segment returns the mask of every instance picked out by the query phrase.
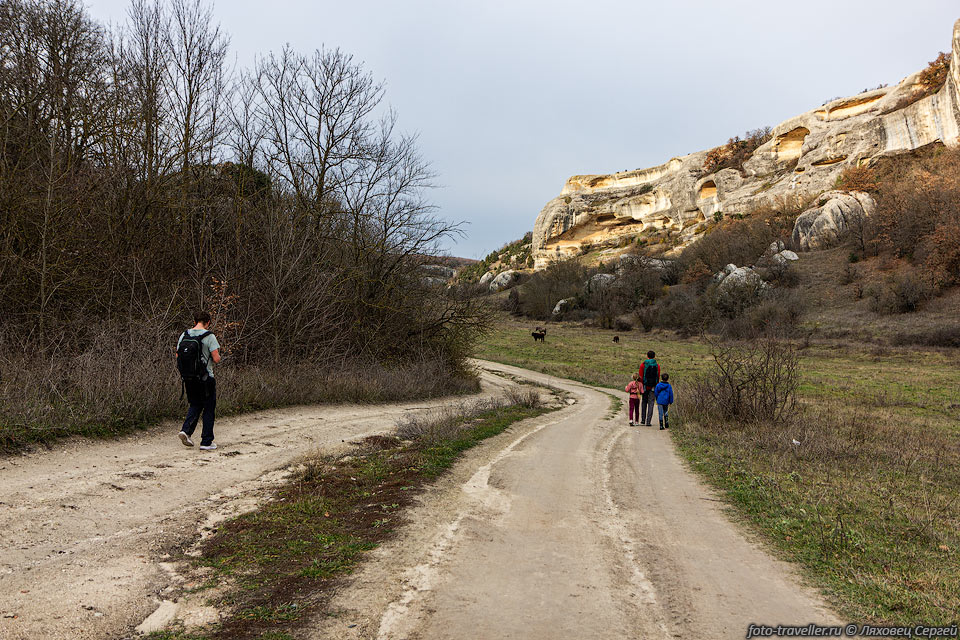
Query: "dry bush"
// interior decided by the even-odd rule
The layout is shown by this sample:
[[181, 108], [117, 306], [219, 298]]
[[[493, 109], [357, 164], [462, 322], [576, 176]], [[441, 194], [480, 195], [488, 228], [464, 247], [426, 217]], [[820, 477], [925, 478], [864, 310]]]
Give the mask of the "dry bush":
[[960, 253], [957, 229], [960, 225], [960, 151], [937, 149], [925, 156], [912, 156], [887, 164], [877, 199], [876, 226], [875, 240], [881, 253], [915, 260], [925, 265], [927, 258], [931, 261], [929, 267], [937, 271], [936, 278], [952, 284], [960, 275], [955, 271], [957, 257]]
[[712, 173], [727, 168], [734, 168], [742, 172], [744, 163], [753, 153], [757, 148], [771, 139], [771, 127], [764, 127], [756, 130], [747, 131], [742, 139], [739, 135], [729, 139], [726, 144], [709, 151], [704, 163], [703, 168], [706, 173]]
[[556, 304], [559, 300], [576, 296], [580, 293], [582, 288], [590, 273], [577, 259], [569, 259], [554, 262], [544, 269], [533, 274], [529, 280], [522, 286], [521, 307], [525, 315], [539, 319], [549, 319]]
[[875, 192], [879, 187], [879, 183], [875, 172], [870, 166], [851, 166], [844, 169], [842, 173], [837, 177], [836, 184], [837, 188], [847, 191]]
[[765, 220], [750, 218], [749, 219], [732, 221], [719, 226], [684, 250], [678, 261], [683, 273], [683, 280], [687, 281], [687, 274], [691, 272], [704, 275], [712, 275], [730, 263], [740, 266], [754, 264], [774, 240], [779, 237], [778, 230]]
[[921, 100], [939, 91], [948, 77], [951, 59], [951, 55], [946, 52], [940, 52], [936, 59], [930, 62], [927, 67], [920, 72], [916, 79], [917, 86], [913, 88], [911, 92], [901, 98], [885, 112], [887, 113], [904, 108]]
[[539, 408], [543, 404], [540, 390], [535, 388], [520, 386], [514, 386], [509, 388], [503, 393], [508, 404], [521, 406], [527, 408]]
[[484, 413], [512, 406], [519, 406], [527, 408], [540, 408], [543, 404], [540, 389], [521, 386], [512, 386], [505, 390], [503, 396], [468, 401], [458, 404], [447, 404], [428, 411], [408, 414], [399, 419], [397, 423], [397, 436], [406, 440], [417, 440], [429, 443], [436, 443], [454, 438], [472, 425], [471, 421]]
[[917, 311], [923, 303], [931, 297], [933, 292], [926, 280], [919, 275], [916, 270], [910, 267], [902, 267], [879, 282], [874, 283], [865, 288], [864, 294], [870, 299], [871, 309], [875, 312], [883, 314], [906, 313]]
[[678, 402], [685, 418], [700, 421], [727, 423], [735, 422], [742, 423], [781, 422], [796, 408], [796, 393], [799, 383], [799, 357], [792, 343], [772, 338], [763, 338], [758, 340], [732, 343], [728, 342], [710, 341], [713, 363], [710, 371], [702, 375], [686, 387]]

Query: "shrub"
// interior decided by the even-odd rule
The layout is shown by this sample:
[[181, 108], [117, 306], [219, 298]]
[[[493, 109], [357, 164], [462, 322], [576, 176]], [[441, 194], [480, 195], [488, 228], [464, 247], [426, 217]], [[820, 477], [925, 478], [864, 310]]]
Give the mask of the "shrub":
[[565, 298], [573, 297], [579, 294], [589, 274], [588, 270], [574, 258], [551, 263], [547, 268], [533, 274], [529, 280], [523, 285], [521, 308], [525, 315], [539, 319], [549, 319], [553, 309], [558, 301]]
[[680, 397], [682, 414], [698, 420], [725, 422], [733, 420], [740, 422], [781, 422], [796, 408], [796, 393], [800, 380], [799, 357], [791, 343], [771, 338], [739, 343], [711, 342], [712, 368], [695, 380]]
[[872, 240], [882, 256], [902, 257], [916, 262], [928, 276], [929, 284], [936, 288], [957, 284], [960, 280], [960, 151], [938, 149], [924, 157], [907, 157], [889, 165], [883, 178], [877, 200], [877, 209]]
[[871, 307], [874, 312], [885, 314], [915, 312], [931, 295], [931, 290], [912, 268], [903, 268], [892, 274], [880, 282], [870, 285], [865, 293], [871, 300]]
[[906, 107], [937, 92], [944, 84], [948, 76], [951, 58], [948, 52], [940, 52], [936, 59], [930, 62], [926, 68], [919, 73], [916, 79], [916, 85], [911, 92], [899, 99], [887, 112], [895, 111]]
[[876, 192], [879, 187], [879, 185], [875, 171], [871, 168], [867, 166], [851, 166], [844, 169], [841, 174], [837, 177], [836, 184], [836, 188], [848, 191]]
[[764, 220], [752, 218], [744, 221], [733, 221], [724, 226], [719, 226], [683, 251], [678, 261], [683, 272], [683, 280], [688, 282], [688, 272], [692, 272], [690, 277], [697, 274], [710, 275], [719, 271], [727, 264], [745, 265], [752, 264], [759, 258], [778, 235], [778, 231]]
[[709, 151], [705, 160], [703, 168], [706, 173], [712, 173], [727, 168], [734, 168], [742, 172], [744, 162], [749, 159], [757, 148], [771, 139], [771, 127], [764, 127], [755, 130], [747, 131], [742, 139], [738, 136], [729, 139], [726, 144]]
[[728, 320], [718, 327], [719, 334], [730, 339], [751, 339], [761, 337], [790, 337], [796, 333], [799, 321], [805, 306], [800, 295], [793, 291], [775, 290], [757, 303], [745, 309], [738, 315]]

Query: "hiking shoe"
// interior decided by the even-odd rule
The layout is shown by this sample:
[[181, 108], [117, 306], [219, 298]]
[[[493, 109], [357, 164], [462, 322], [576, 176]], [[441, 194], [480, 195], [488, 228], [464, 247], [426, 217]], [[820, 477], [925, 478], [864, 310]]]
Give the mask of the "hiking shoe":
[[185, 432], [181, 431], [178, 435], [180, 440], [184, 446], [193, 447], [194, 445], [193, 441], [190, 438]]
[[630, 421], [629, 424], [630, 427], [635, 426], [635, 425], [634, 421]]
[[665, 428], [664, 426], [660, 426], [659, 429], [660, 430], [664, 430]]
[[199, 449], [202, 450], [208, 451], [217, 449], [217, 445], [214, 443], [212, 443], [208, 445], [200, 445]]

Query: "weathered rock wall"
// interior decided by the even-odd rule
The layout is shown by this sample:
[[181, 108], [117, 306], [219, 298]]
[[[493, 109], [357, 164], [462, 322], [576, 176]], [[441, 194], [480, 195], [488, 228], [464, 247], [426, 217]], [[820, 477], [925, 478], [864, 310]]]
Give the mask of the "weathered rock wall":
[[881, 155], [905, 152], [937, 141], [949, 146], [960, 146], [960, 19], [953, 29], [952, 57], [947, 81], [938, 92], [901, 109], [900, 104], [916, 90], [918, 71], [896, 85], [836, 100], [775, 126], [771, 140], [760, 146], [739, 170], [727, 169], [707, 174], [703, 169], [708, 150], [678, 157], [654, 168], [600, 175], [579, 175], [568, 178], [559, 196], [547, 203], [537, 218], [533, 232], [533, 253], [537, 270], [557, 259], [580, 254], [584, 245], [615, 246], [627, 238], [668, 228], [683, 246], [697, 238], [715, 213], [746, 213], [762, 205], [793, 199], [802, 201], [832, 188], [841, 172], [848, 166], [861, 164]]

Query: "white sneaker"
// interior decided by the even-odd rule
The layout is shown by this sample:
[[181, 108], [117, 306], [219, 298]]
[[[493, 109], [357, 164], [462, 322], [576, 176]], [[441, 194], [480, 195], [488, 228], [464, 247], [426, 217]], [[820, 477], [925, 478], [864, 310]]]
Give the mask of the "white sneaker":
[[201, 450], [205, 450], [205, 451], [218, 449], [216, 443], [212, 443], [208, 445], [202, 445], [198, 448]]
[[182, 431], [178, 433], [180, 440], [184, 446], [190, 447], [195, 446], [193, 442], [190, 438], [185, 432]]

